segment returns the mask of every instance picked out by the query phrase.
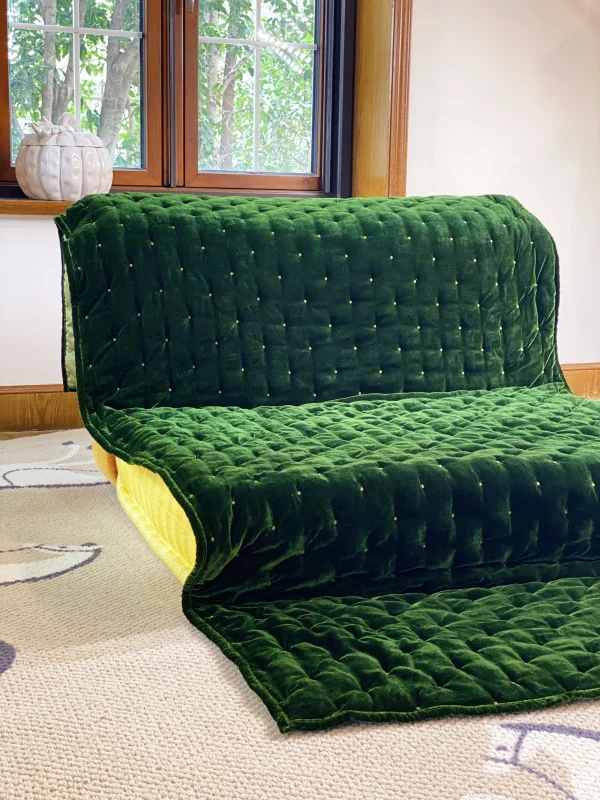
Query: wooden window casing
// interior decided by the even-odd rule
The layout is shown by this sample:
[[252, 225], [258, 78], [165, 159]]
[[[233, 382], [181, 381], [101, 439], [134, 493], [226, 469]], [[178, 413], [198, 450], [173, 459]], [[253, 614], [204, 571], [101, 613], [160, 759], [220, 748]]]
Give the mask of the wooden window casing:
[[[173, 190], [216, 191], [316, 193], [323, 190], [324, 67], [325, 7], [354, 0], [323, 0], [319, 3], [320, 17], [317, 29], [320, 39], [316, 44], [318, 59], [315, 77], [317, 83], [316, 122], [313, 128], [317, 156], [314, 160], [315, 172], [311, 174], [291, 174], [256, 172], [198, 171], [198, 1], [190, 14], [187, 0], [145, 0], [142, 69], [144, 108], [143, 143], [144, 169], [115, 169], [113, 187], [119, 189], [159, 190], [166, 187]], [[11, 162], [8, 33], [8, 0], [0, 0], [0, 150], [0, 184], [10, 186], [16, 183], [15, 169]]]

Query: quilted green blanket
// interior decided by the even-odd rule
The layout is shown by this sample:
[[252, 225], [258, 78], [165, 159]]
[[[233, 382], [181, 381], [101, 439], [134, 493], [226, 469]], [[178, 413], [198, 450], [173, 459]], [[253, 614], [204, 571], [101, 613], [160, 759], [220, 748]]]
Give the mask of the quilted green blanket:
[[284, 731], [320, 729], [348, 721], [412, 721], [452, 714], [479, 714], [534, 709], [579, 698], [600, 696], [600, 509], [600, 408], [569, 393], [556, 359], [557, 266], [553, 241], [540, 223], [511, 198], [414, 198], [389, 200], [305, 201], [127, 195], [85, 199], [58, 220], [72, 308], [72, 349], [82, 416], [92, 435], [108, 452], [160, 474], [187, 514], [197, 540], [197, 562], [183, 589], [186, 616], [236, 663]]

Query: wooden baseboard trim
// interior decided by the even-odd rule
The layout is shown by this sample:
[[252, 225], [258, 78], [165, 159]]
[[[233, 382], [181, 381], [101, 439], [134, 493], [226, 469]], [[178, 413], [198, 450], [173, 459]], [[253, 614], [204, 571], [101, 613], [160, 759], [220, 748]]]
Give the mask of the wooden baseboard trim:
[[28, 394], [33, 393], [37, 394], [46, 393], [53, 393], [64, 392], [63, 384], [50, 384], [46, 385], [24, 385], [0, 386], [0, 395], [5, 394]]
[[563, 364], [562, 367], [566, 379], [572, 391], [576, 394], [587, 399], [594, 400], [600, 400], [600, 363], [594, 362], [585, 363]]
[[65, 393], [61, 386], [44, 386], [0, 387], [0, 431], [58, 430], [84, 427], [79, 411], [76, 393]]
[[600, 362], [588, 362], [586, 363], [579, 363], [563, 364], [561, 365], [564, 372], [572, 371], [593, 370], [600, 370]]

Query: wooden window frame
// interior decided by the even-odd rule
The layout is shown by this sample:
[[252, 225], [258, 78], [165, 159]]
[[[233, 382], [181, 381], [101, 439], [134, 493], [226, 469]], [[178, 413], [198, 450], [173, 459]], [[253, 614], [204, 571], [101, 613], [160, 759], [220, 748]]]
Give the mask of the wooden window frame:
[[[242, 193], [349, 196], [351, 192], [353, 120], [355, 0], [321, 0], [319, 79], [316, 174], [287, 174], [236, 172], [198, 172], [198, 161], [198, 11], [188, 13], [188, 0], [144, 0], [145, 42], [143, 65], [145, 115], [145, 169], [114, 170], [113, 191], [136, 190], [217, 193]], [[47, 202], [18, 200], [15, 168], [11, 164], [8, 41], [8, 10], [6, 0], [0, 0], [0, 94], [0, 196], [11, 196], [11, 206]]]
[[[183, 34], [184, 44], [184, 94], [185, 98], [184, 121], [184, 164], [185, 186], [197, 190], [221, 189], [305, 191], [319, 192], [321, 188], [321, 158], [317, 158], [318, 170], [316, 174], [293, 174], [233, 171], [199, 171], [198, 166], [198, 61], [199, 23], [198, 2], [193, 13], [185, 13]], [[322, 95], [320, 94], [317, 112], [318, 116], [318, 132], [316, 145], [318, 150], [322, 128], [323, 112]], [[318, 75], [322, 74], [323, 52], [323, 34], [318, 45], [321, 64]], [[326, 3], [320, 2], [322, 14]], [[317, 27], [322, 31], [322, 24]], [[320, 79], [319, 88], [323, 85]]]
[[[162, 17], [160, 3], [155, 0], [145, 0], [143, 16], [145, 24], [143, 64], [144, 127], [145, 139], [144, 144], [145, 168], [129, 170], [119, 169], [114, 170], [113, 186], [117, 188], [123, 186], [139, 188], [161, 188], [163, 181], [162, 146], [162, 35]], [[11, 163], [9, 62], [8, 43], [8, 3], [4, 0], [0, 0], [0, 39], [3, 43], [0, 52], [0, 183], [16, 183], [15, 169]], [[98, 35], [102, 35], [103, 30], [99, 28]]]
[[357, 24], [355, 78], [353, 177], [353, 192], [360, 196], [402, 196], [406, 194], [408, 124], [410, 77], [410, 59], [413, 0], [357, 0]]

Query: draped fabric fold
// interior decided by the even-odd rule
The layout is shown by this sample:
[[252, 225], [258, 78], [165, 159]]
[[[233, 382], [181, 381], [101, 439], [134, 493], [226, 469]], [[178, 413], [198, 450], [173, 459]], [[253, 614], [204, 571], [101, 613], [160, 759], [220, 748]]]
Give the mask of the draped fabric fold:
[[451, 714], [480, 714], [538, 708], [580, 697], [600, 696], [600, 508], [595, 484], [600, 480], [600, 409], [569, 393], [556, 357], [557, 259], [551, 235], [516, 200], [502, 196], [331, 200], [216, 198], [136, 194], [86, 198], [58, 219], [71, 306], [69, 320], [79, 400], [85, 425], [104, 451], [159, 475], [184, 513], [195, 541], [196, 563], [183, 588], [183, 608], [189, 619], [235, 661], [283, 730], [320, 729], [351, 720], [411, 721]]

